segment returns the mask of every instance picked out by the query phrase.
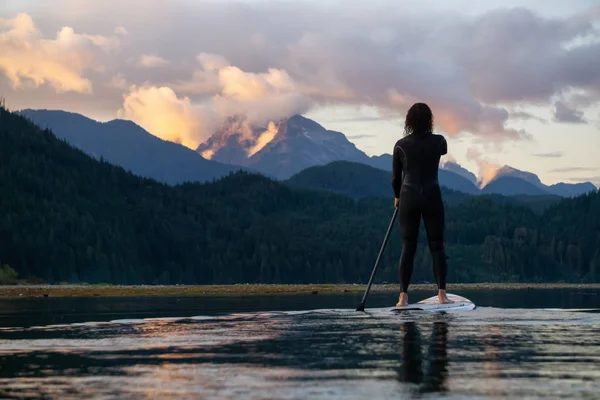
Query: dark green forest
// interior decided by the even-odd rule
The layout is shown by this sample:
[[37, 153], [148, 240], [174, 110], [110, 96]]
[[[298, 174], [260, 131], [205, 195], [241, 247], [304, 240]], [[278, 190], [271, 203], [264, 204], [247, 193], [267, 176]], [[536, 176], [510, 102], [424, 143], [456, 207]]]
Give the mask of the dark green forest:
[[[353, 198], [376, 197], [384, 197], [388, 198], [393, 195], [391, 184], [393, 173], [360, 163], [347, 161], [335, 161], [326, 165], [307, 168], [293, 176], [285, 182], [293, 187], [325, 190], [345, 194]], [[520, 195], [506, 196], [498, 194], [478, 194], [480, 196], [498, 203], [508, 203], [525, 205], [537, 212], [542, 212], [548, 207], [560, 201], [562, 197], [550, 194], [536, 195]], [[442, 186], [442, 192], [444, 203], [450, 206], [457, 205], [471, 198], [475, 195], [465, 193]]]
[[[17, 271], [20, 279], [36, 277], [50, 283], [71, 282], [139, 284], [282, 283], [366, 283], [393, 212], [392, 198], [359, 197], [319, 190], [297, 188], [254, 174], [239, 172], [211, 183], [170, 186], [136, 176], [102, 160], [95, 160], [21, 117], [0, 107], [0, 265], [8, 264]], [[512, 281], [555, 281], [584, 282], [597, 281], [600, 262], [600, 195], [598, 191], [572, 199], [565, 199], [547, 206], [542, 213], [515, 201], [500, 202], [484, 196], [469, 197], [446, 208], [447, 245], [449, 258], [449, 282]], [[397, 264], [401, 251], [399, 229], [395, 227], [383, 258], [377, 281], [397, 282]], [[432, 281], [431, 262], [422, 228], [413, 282]]]

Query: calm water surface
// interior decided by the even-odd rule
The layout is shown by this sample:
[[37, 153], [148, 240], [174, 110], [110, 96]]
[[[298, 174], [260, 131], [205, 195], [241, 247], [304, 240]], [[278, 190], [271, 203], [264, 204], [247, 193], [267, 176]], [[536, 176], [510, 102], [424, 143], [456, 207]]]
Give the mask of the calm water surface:
[[[396, 296], [392, 293], [370, 295], [365, 314], [354, 311], [363, 294], [204, 298], [56, 298], [0, 300], [0, 398], [228, 398], [276, 399], [439, 398], [596, 398], [600, 397], [600, 293], [596, 290], [526, 290], [522, 291], [455, 291], [473, 300], [479, 308], [466, 312], [393, 314], [388, 311]], [[413, 292], [411, 302], [428, 297], [433, 293]]]

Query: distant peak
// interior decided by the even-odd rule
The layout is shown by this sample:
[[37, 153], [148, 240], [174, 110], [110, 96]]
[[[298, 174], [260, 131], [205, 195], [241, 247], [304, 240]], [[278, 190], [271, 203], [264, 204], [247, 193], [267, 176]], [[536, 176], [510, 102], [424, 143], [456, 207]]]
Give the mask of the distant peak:
[[524, 172], [508, 165], [504, 165], [498, 169], [498, 173], [505, 173], [520, 172]]
[[137, 128], [144, 129], [139, 125], [133, 121], [124, 119], [114, 119], [109, 121], [103, 122], [103, 124], [108, 125], [115, 125], [128, 126], [132, 126]]

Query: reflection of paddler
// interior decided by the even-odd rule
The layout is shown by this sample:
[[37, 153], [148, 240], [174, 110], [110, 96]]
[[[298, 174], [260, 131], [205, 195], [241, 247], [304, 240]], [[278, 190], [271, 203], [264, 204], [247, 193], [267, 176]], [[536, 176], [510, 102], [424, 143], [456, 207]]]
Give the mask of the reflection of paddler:
[[445, 386], [445, 382], [447, 375], [447, 366], [448, 362], [447, 353], [447, 337], [448, 327], [445, 321], [434, 322], [429, 343], [426, 357], [424, 358], [421, 350], [422, 340], [418, 326], [415, 322], [406, 322], [402, 323], [400, 329], [403, 334], [402, 341], [401, 367], [398, 376], [400, 381], [419, 385], [419, 392], [442, 392], [446, 390]]
[[484, 350], [483, 351], [484, 356], [483, 369], [483, 376], [487, 380], [486, 385], [486, 395], [491, 396], [499, 396], [502, 392], [505, 386], [499, 378], [501, 370], [501, 367], [498, 358], [498, 353], [504, 343], [505, 336], [497, 326], [491, 325], [482, 327], [482, 331], [485, 333], [483, 341]]
[[422, 383], [422, 363], [421, 342], [420, 333], [415, 322], [405, 322], [401, 324], [400, 330], [403, 334], [402, 343], [402, 360], [400, 377], [402, 381], [419, 384]]

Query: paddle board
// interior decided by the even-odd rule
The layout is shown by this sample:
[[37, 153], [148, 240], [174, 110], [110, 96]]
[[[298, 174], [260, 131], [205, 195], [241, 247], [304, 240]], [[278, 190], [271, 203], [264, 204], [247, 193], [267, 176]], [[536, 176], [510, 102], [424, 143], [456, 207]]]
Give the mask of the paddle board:
[[455, 302], [447, 304], [440, 304], [437, 295], [423, 300], [419, 302], [402, 307], [394, 307], [390, 310], [393, 312], [412, 311], [468, 311], [473, 310], [477, 307], [473, 302], [466, 298], [458, 295], [447, 293], [448, 298]]

